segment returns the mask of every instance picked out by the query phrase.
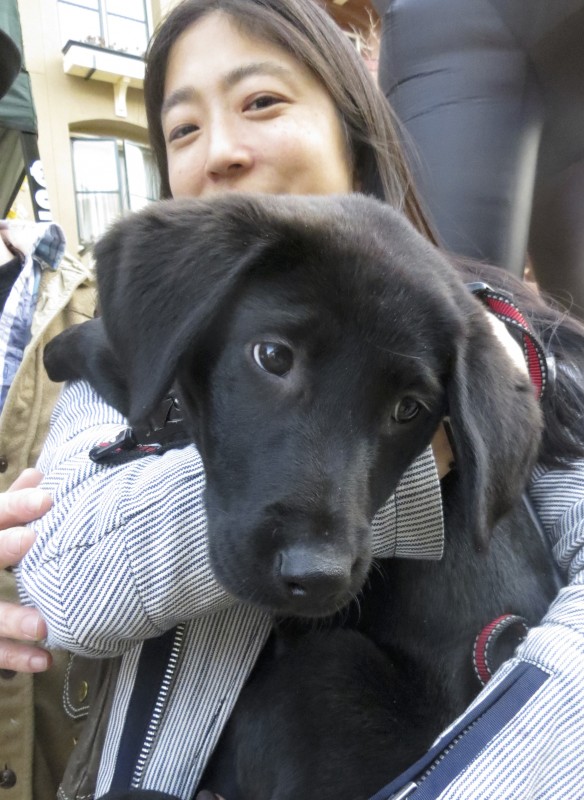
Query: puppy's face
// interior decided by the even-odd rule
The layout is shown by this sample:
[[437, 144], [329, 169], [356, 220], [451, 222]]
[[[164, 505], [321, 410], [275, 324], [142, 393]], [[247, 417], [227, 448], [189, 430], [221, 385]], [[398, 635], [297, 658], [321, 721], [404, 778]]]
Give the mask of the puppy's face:
[[370, 564], [370, 522], [378, 507], [391, 495], [404, 470], [430, 440], [445, 409], [444, 380], [449, 356], [443, 342], [429, 352], [418, 352], [407, 329], [385, 336], [378, 306], [371, 297], [355, 315], [344, 300], [339, 303], [305, 293], [304, 275], [285, 275], [251, 283], [206, 342], [203, 368], [199, 354], [189, 365], [188, 357], [178, 376], [187, 408], [194, 410], [194, 423], [207, 474], [206, 502], [211, 560], [217, 577], [233, 594], [282, 614], [326, 615], [342, 606], [361, 588]]
[[[453, 270], [399, 216], [377, 202], [352, 197], [340, 201], [290, 198], [232, 199], [212, 204], [182, 204], [161, 217], [155, 269], [160, 269], [160, 238], [175, 245], [169, 282], [153, 281], [147, 267], [148, 242], [137, 240], [136, 266], [125, 289], [102, 282], [104, 318], [116, 352], [127, 350], [133, 408], [139, 410], [157, 375], [151, 364], [163, 364], [159, 390], [164, 390], [169, 377], [177, 380], [206, 470], [209, 551], [216, 577], [233, 595], [280, 615], [326, 616], [346, 604], [361, 588], [371, 562], [370, 523], [376, 511], [393, 492], [404, 471], [429, 443], [443, 415], [451, 414], [462, 486], [461, 509], [470, 536], [480, 537], [520, 492], [537, 447], [539, 416], [534, 394], [527, 380], [506, 358], [479, 305], [459, 282]], [[150, 300], [157, 313], [145, 314], [149, 328], [122, 329], [113, 297], [118, 294], [130, 302], [132, 291], [143, 305]], [[503, 461], [503, 477], [492, 466]], [[205, 236], [215, 249], [205, 251]]]

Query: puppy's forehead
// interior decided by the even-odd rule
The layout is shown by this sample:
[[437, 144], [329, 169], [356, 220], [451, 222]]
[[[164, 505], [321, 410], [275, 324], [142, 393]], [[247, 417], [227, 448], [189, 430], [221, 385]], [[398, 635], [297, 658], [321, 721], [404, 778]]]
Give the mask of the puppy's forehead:
[[447, 370], [462, 333], [461, 316], [432, 261], [434, 251], [420, 247], [417, 238], [394, 240], [391, 228], [374, 230], [369, 220], [365, 226], [349, 218], [337, 218], [324, 233], [313, 225], [305, 225], [286, 235], [264, 255], [262, 268], [251, 272], [235, 313], [238, 340], [273, 333], [322, 353], [348, 353], [363, 364], [367, 363], [375, 373], [387, 371], [411, 380], [430, 381]]
[[371, 329], [378, 327], [380, 334], [411, 327], [414, 334], [438, 326], [459, 328], [461, 316], [457, 301], [464, 290], [451, 268], [430, 244], [426, 241], [397, 213], [377, 202], [348, 197], [337, 202], [309, 205], [307, 210], [300, 202], [296, 217], [286, 219], [283, 225], [277, 217], [273, 223], [281, 236], [279, 247], [271, 253], [276, 281], [278, 272], [289, 272], [299, 294], [345, 316], [347, 320], [357, 319]]
[[236, 295], [249, 282], [270, 281], [273, 289], [284, 282], [295, 286], [305, 299], [313, 299], [341, 319], [365, 321], [381, 335], [393, 331], [428, 340], [438, 324], [441, 330], [460, 324], [471, 300], [452, 268], [403, 216], [381, 201], [355, 194], [339, 196], [311, 197], [243, 195], [226, 195], [208, 200], [187, 199], [159, 202], [136, 216], [133, 222], [118, 224], [97, 254], [98, 267], [102, 288], [115, 288], [119, 297], [134, 292], [137, 302], [145, 303], [139, 290], [146, 270], [156, 291], [148, 294], [153, 312], [159, 312], [161, 299], [159, 288], [161, 265], [167, 265], [167, 279], [176, 289], [167, 293], [173, 304], [164, 310], [170, 320], [186, 315], [197, 319], [211, 307], [224, 308], [223, 300]]

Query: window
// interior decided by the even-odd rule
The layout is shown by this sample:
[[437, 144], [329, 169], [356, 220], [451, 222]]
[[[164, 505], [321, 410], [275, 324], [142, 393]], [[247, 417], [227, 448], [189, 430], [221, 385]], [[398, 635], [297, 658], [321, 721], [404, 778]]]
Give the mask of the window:
[[145, 0], [59, 0], [59, 16], [63, 44], [70, 40], [106, 47], [134, 55], [144, 55], [148, 40], [148, 26]]
[[159, 196], [158, 177], [152, 154], [147, 147], [130, 141], [110, 138], [74, 137], [72, 141], [72, 152], [79, 235], [80, 242], [86, 246], [93, 244], [105, 231], [109, 224], [117, 217], [126, 211], [135, 211]]

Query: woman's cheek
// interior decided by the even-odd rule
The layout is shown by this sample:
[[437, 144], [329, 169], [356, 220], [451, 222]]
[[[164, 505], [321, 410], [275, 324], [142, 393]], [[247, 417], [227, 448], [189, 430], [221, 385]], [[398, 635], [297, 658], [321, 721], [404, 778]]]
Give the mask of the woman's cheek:
[[181, 155], [180, 157], [174, 156], [169, 162], [169, 182], [172, 194], [174, 198], [189, 197], [197, 197], [200, 193], [200, 172], [192, 162], [187, 158]]

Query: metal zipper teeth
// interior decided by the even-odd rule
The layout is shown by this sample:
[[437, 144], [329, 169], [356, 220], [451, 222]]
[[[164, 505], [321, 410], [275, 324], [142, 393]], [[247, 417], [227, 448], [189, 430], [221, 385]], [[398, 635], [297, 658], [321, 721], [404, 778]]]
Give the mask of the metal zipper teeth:
[[163, 712], [167, 703], [177, 666], [184, 639], [185, 623], [177, 625], [173, 641], [172, 648], [153, 712], [140, 754], [137, 760], [131, 782], [131, 789], [140, 788], [140, 782], [154, 742], [158, 732]]
[[458, 743], [472, 728], [476, 726], [479, 721], [484, 715], [482, 714], [476, 718], [453, 739], [441, 752], [418, 780], [418, 786], [422, 785], [423, 783]]

